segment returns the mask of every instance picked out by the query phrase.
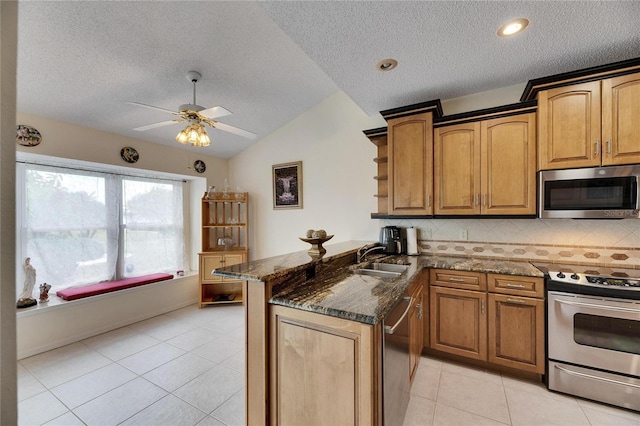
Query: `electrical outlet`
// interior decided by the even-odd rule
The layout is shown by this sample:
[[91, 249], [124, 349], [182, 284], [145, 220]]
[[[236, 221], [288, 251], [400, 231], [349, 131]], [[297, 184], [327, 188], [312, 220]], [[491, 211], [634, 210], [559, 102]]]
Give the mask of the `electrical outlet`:
[[432, 235], [431, 234], [431, 229], [429, 228], [419, 228], [419, 239], [426, 240], [427, 240], [431, 239]]
[[463, 229], [459, 231], [459, 239], [464, 241], [468, 240], [468, 230], [464, 229]]

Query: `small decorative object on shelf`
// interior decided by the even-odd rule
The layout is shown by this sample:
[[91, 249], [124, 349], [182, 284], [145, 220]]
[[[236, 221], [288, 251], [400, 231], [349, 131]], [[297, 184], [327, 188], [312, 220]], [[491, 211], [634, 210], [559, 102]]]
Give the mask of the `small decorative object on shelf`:
[[23, 290], [18, 299], [17, 304], [17, 308], [26, 308], [38, 304], [36, 300], [32, 295], [35, 286], [36, 276], [36, 270], [30, 262], [30, 257], [27, 257], [23, 265], [23, 268], [25, 276], [24, 281]]
[[322, 255], [326, 253], [326, 249], [321, 245], [325, 242], [331, 239], [335, 235], [327, 235], [325, 230], [309, 230], [306, 232], [307, 238], [298, 237], [303, 241], [311, 244], [311, 248], [307, 252], [313, 257]]
[[214, 198], [215, 194], [215, 186], [212, 185], [208, 187], [208, 190], [205, 196], [206, 199], [210, 199]]
[[39, 301], [41, 303], [47, 303], [49, 300], [48, 293], [51, 288], [51, 285], [50, 285], [45, 282], [46, 283], [42, 283], [39, 287], [40, 292]]

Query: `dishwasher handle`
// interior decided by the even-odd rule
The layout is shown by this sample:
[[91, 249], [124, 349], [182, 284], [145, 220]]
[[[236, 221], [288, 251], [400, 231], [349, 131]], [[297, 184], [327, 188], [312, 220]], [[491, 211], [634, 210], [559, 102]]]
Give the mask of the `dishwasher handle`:
[[411, 297], [403, 297], [403, 300], [408, 301], [407, 307], [401, 316], [396, 323], [392, 326], [386, 325], [384, 326], [384, 330], [385, 334], [392, 334], [396, 331], [397, 327], [401, 324], [407, 315], [412, 305], [413, 298]]

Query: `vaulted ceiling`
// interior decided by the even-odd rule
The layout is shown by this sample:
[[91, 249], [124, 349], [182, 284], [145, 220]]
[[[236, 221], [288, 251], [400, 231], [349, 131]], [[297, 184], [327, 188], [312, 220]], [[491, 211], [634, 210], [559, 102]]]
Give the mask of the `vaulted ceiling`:
[[[176, 124], [141, 132], [131, 129], [174, 118], [167, 112], [127, 104], [131, 101], [173, 110], [193, 100], [193, 89], [185, 74], [192, 69], [203, 74], [197, 85], [197, 104], [207, 108], [220, 105], [234, 113], [218, 121], [256, 133], [258, 138], [251, 140], [216, 129], [209, 131], [213, 144], [206, 148], [185, 148], [228, 159], [341, 89], [370, 116], [378, 111], [433, 99], [447, 99], [522, 83], [534, 78], [640, 57], [640, 1], [425, 1], [421, 2], [327, 1], [294, 2], [154, 1], [19, 1], [18, 84], [18, 110], [63, 121], [170, 146], [179, 146], [173, 138], [184, 125]], [[496, 30], [505, 22], [524, 16], [531, 22], [526, 31], [509, 39], [496, 36]], [[389, 72], [378, 71], [374, 65], [384, 58], [396, 58], [399, 67]]]

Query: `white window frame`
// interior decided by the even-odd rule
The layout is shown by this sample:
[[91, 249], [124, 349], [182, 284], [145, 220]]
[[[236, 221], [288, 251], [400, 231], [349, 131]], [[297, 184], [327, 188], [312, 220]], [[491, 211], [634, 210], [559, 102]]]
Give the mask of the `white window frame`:
[[[16, 261], [16, 289], [18, 294], [21, 292], [24, 278], [21, 272], [27, 248], [26, 219], [26, 204], [25, 163], [83, 171], [88, 171], [135, 178], [151, 178], [182, 182], [182, 210], [183, 254], [182, 263], [183, 267], [188, 273], [193, 269], [195, 252], [191, 243], [192, 239], [190, 222], [194, 194], [193, 189], [201, 186], [206, 187], [206, 181], [201, 178], [197, 178], [202, 181], [192, 189], [191, 185], [196, 178], [168, 173], [138, 169], [134, 170], [127, 168], [77, 160], [69, 160], [39, 155], [33, 155], [18, 153], [16, 165]], [[118, 236], [118, 262], [121, 261], [121, 250], [123, 238]], [[116, 267], [116, 280], [123, 270], [119, 262]], [[119, 229], [122, 228], [122, 215], [118, 211]], [[120, 191], [122, 185], [116, 185]], [[58, 286], [57, 289], [61, 289], [66, 286]], [[120, 200], [117, 208], [121, 207]]]

